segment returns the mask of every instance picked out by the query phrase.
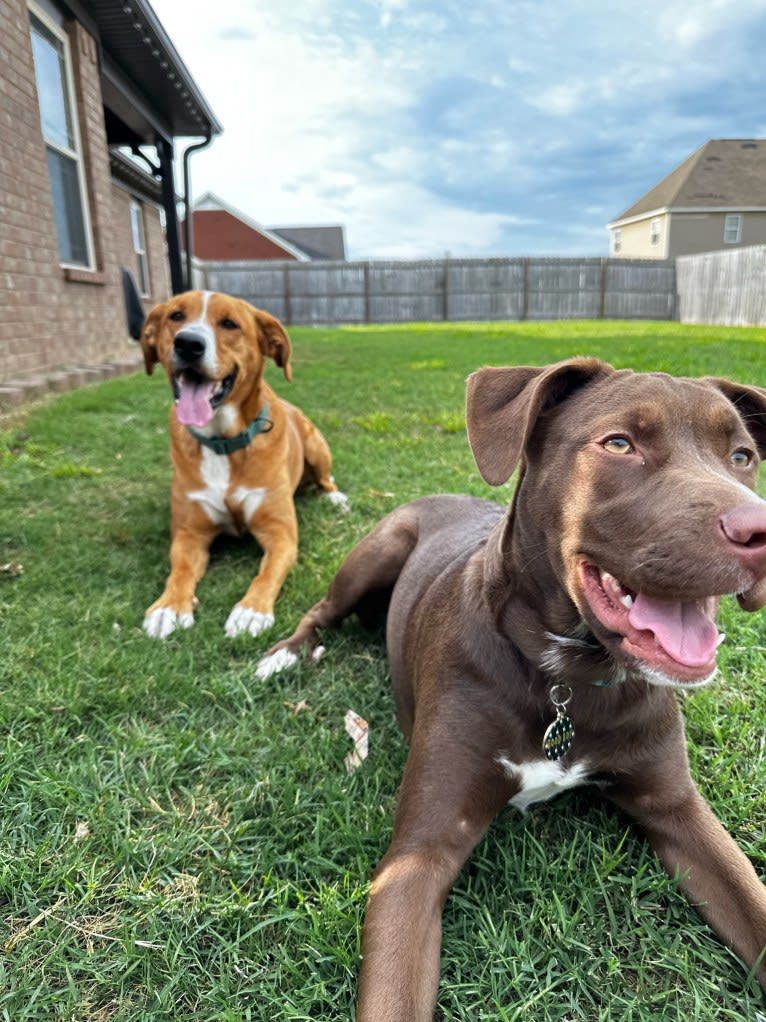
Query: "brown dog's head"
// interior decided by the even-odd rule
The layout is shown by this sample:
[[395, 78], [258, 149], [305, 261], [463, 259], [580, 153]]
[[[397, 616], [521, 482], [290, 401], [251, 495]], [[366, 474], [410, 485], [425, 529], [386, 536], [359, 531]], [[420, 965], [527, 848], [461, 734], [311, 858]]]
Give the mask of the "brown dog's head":
[[510, 547], [515, 576], [544, 597], [550, 607], [564, 607], [558, 594], [566, 593], [568, 611], [549, 611], [547, 630], [565, 629], [548, 663], [570, 661], [574, 652], [596, 642], [619, 663], [654, 683], [692, 686], [704, 683], [714, 675], [718, 634], [714, 622], [719, 596], [734, 593], [745, 610], [756, 610], [766, 602], [766, 503], [754, 493], [760, 458], [766, 454], [766, 390], [717, 379], [678, 379], [662, 373], [621, 372], [598, 360], [580, 358], [541, 368], [517, 367], [478, 370], [468, 381], [467, 423], [471, 446], [483, 477], [494, 486], [505, 482], [521, 459], [524, 465], [511, 514]]
[[210, 422], [217, 408], [226, 402], [242, 403], [258, 384], [262, 374], [264, 357], [273, 358], [289, 382], [292, 375], [290, 366], [291, 344], [282, 324], [274, 317], [242, 300], [222, 293], [191, 291], [173, 297], [168, 301], [154, 307], [146, 318], [141, 335], [141, 344], [147, 373], [151, 374], [157, 361], [163, 365], [170, 379], [176, 401], [176, 416], [184, 424], [203, 428]]

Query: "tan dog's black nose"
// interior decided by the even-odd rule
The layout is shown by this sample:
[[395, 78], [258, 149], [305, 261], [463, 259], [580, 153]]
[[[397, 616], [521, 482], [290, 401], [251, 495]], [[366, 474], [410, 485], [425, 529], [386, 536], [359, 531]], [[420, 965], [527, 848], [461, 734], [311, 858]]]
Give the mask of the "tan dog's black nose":
[[186, 363], [193, 363], [198, 361], [203, 356], [205, 349], [205, 340], [203, 336], [195, 331], [187, 329], [176, 334], [173, 344], [175, 356]]
[[730, 552], [743, 566], [760, 578], [766, 571], [766, 502], [750, 503], [738, 506], [721, 516], [719, 522]]

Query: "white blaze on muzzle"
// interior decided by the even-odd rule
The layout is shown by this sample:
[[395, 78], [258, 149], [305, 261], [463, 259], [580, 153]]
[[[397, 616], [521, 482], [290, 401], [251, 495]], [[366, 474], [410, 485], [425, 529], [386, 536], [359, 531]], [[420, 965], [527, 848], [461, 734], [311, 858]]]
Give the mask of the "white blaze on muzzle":
[[192, 361], [180, 358], [174, 350], [176, 401], [176, 414], [178, 421], [185, 425], [204, 427], [209, 423], [213, 413], [212, 400], [217, 381], [218, 364], [215, 332], [207, 318], [208, 307], [212, 292], [202, 292], [202, 306], [200, 315], [196, 320], [186, 323], [176, 337], [190, 336], [203, 345], [201, 355]]

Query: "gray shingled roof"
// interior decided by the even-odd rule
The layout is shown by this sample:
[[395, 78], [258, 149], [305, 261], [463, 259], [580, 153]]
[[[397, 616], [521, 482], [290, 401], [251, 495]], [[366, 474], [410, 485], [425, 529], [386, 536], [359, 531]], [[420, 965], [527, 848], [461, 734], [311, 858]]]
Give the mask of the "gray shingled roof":
[[292, 244], [297, 246], [314, 260], [335, 260], [342, 261], [346, 259], [344, 229], [342, 225], [325, 225], [321, 226], [271, 227], [271, 231]]
[[766, 208], [766, 139], [713, 139], [703, 145], [636, 202], [611, 222], [615, 223], [660, 209], [671, 209], [719, 208], [723, 209]]

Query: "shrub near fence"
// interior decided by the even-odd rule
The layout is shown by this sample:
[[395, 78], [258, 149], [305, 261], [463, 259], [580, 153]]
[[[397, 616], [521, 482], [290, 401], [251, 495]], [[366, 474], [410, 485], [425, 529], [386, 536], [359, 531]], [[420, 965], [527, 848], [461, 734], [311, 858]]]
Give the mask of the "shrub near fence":
[[199, 262], [195, 264], [194, 286], [236, 294], [269, 311], [289, 325], [318, 325], [408, 322], [624, 318], [666, 320], [675, 318], [677, 308], [675, 261], [559, 258], [521, 258], [517, 259], [451, 259], [418, 261], [322, 262]]

